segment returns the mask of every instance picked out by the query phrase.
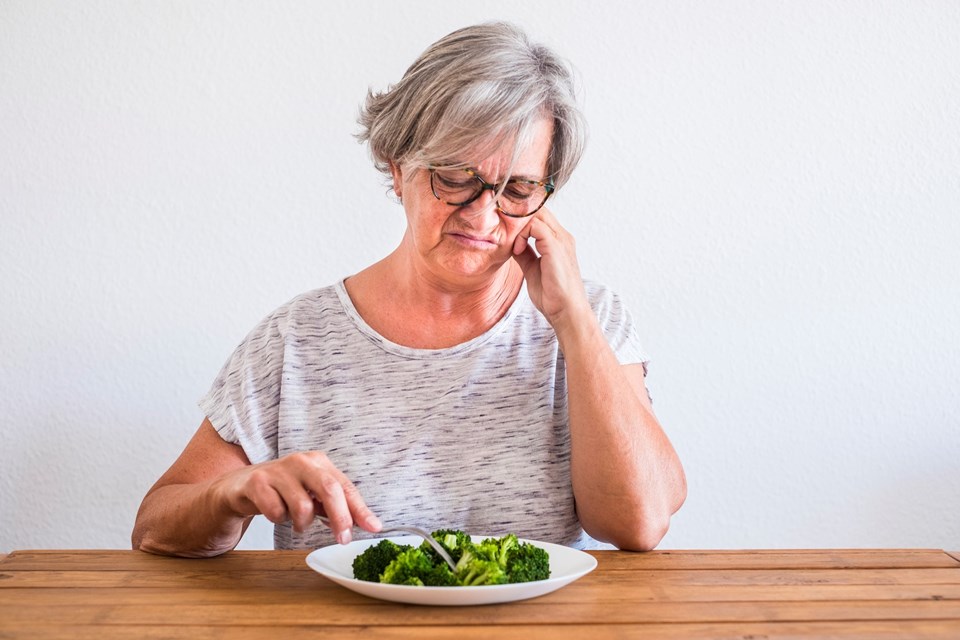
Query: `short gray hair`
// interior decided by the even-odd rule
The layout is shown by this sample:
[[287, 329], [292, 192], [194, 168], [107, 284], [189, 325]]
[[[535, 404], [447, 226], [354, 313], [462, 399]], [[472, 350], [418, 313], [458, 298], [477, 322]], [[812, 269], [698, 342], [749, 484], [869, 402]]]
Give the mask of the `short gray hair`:
[[505, 145], [513, 145], [513, 165], [521, 148], [529, 143], [533, 124], [543, 117], [552, 119], [554, 127], [548, 170], [557, 189], [567, 181], [580, 160], [586, 140], [585, 123], [577, 103], [572, 68], [548, 47], [531, 42], [523, 31], [510, 23], [494, 22], [462, 28], [433, 43], [409, 68], [400, 81], [379, 94], [370, 91], [358, 117], [362, 129], [357, 138], [368, 143], [376, 168], [390, 177], [392, 165], [464, 167], [464, 152], [486, 152], [482, 157]]

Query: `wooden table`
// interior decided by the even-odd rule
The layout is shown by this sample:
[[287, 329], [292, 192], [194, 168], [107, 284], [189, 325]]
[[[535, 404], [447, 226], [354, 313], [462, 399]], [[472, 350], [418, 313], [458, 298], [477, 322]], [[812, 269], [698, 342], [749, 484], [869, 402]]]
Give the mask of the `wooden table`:
[[428, 607], [388, 603], [363, 597], [332, 583], [305, 566], [305, 551], [233, 552], [211, 560], [170, 559], [135, 551], [16, 551], [0, 561], [0, 638], [224, 638], [458, 638], [546, 638], [585, 640], [597, 638], [764, 638], [831, 637], [875, 639], [890, 638], [960, 638], [960, 554], [931, 550], [664, 551], [641, 554], [611, 551], [594, 552], [600, 563], [595, 572], [552, 594], [516, 603], [471, 607]]

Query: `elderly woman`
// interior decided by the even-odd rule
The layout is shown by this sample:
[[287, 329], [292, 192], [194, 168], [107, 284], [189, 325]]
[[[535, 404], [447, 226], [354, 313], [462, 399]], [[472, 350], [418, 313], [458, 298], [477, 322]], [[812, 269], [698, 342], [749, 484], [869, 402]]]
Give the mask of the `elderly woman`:
[[[567, 65], [512, 25], [494, 23], [461, 29], [433, 44], [387, 92], [369, 95], [361, 115], [362, 135], [403, 206], [408, 226], [396, 249], [379, 262], [335, 284], [299, 296], [263, 319], [231, 356], [200, 405], [207, 417], [179, 458], [148, 492], [137, 516], [132, 546], [152, 553], [208, 557], [234, 548], [254, 515], [262, 514], [274, 523], [277, 548], [310, 548], [380, 531], [381, 522], [459, 529], [488, 536], [508, 533], [587, 549], [602, 540], [623, 549], [646, 550], [658, 544], [685, 497], [685, 478], [678, 458], [652, 411], [644, 381], [645, 361], [630, 314], [610, 289], [581, 279], [573, 239], [544, 204], [569, 178], [581, 155], [584, 133]], [[315, 518], [329, 516], [330, 530]]]

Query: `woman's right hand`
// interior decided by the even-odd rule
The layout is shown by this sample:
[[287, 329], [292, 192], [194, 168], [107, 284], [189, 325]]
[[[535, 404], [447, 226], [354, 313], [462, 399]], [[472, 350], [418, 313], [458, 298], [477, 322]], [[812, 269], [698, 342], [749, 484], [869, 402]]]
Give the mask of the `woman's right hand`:
[[246, 467], [224, 474], [212, 484], [211, 490], [228, 509], [240, 518], [261, 514], [276, 525], [290, 520], [295, 531], [301, 532], [309, 528], [318, 515], [326, 515], [338, 543], [347, 544], [351, 541], [351, 529], [355, 524], [371, 532], [378, 532], [382, 527], [380, 521], [366, 505], [355, 485], [332, 463], [325, 453], [318, 451], [309, 451], [289, 454], [279, 459]]
[[138, 512], [131, 541], [133, 548], [157, 554], [191, 557], [207, 557], [222, 554], [236, 546], [253, 516], [262, 514], [275, 523], [290, 521], [298, 532], [307, 529], [317, 515], [326, 515], [335, 536], [342, 544], [351, 541], [351, 529], [355, 524], [371, 532], [379, 531], [382, 524], [368, 508], [354, 485], [322, 452], [314, 451], [291, 454], [277, 460], [251, 465], [242, 448], [223, 440], [208, 420], [204, 421], [180, 456], [147, 493]]

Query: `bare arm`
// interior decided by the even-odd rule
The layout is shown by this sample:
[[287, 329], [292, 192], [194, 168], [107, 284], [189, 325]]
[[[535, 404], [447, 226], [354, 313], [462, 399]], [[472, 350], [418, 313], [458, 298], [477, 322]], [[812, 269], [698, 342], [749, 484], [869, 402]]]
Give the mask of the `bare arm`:
[[[523, 270], [531, 299], [553, 326], [566, 362], [571, 446], [571, 478], [581, 525], [592, 537], [629, 550], [652, 550], [666, 533], [671, 515], [677, 511], [686, 497], [686, 483], [680, 460], [651, 410], [641, 365], [621, 366], [605, 338], [586, 297], [575, 254], [574, 239], [545, 207], [516, 238], [513, 254]], [[536, 243], [536, 251], [527, 241], [532, 238]]]
[[132, 548], [158, 554], [191, 557], [207, 557], [221, 554], [234, 548], [254, 515], [263, 514], [275, 524], [291, 520], [296, 530], [305, 530], [319, 513], [326, 512], [339, 541], [348, 543], [354, 522], [371, 531], [379, 531], [380, 523], [366, 506], [353, 484], [320, 452], [295, 453], [280, 459], [252, 466], [241, 448], [222, 439], [208, 420], [204, 421], [179, 458], [147, 493], [138, 512], [132, 536]]
[[567, 368], [569, 415], [571, 435], [571, 472], [578, 515], [585, 530], [596, 539], [612, 543], [621, 549], [650, 550], [658, 544], [667, 531], [671, 515], [681, 507], [686, 495], [686, 482], [679, 458], [653, 413], [645, 388], [642, 365], [620, 366], [591, 314], [576, 331], [570, 331], [561, 341]]

